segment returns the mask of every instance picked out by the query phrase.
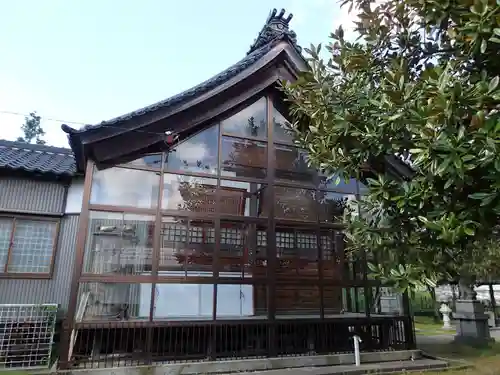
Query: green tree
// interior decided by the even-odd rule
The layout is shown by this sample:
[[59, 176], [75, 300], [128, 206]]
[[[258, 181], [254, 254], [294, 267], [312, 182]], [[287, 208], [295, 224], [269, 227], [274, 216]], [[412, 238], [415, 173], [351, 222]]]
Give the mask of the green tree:
[[339, 173], [344, 177], [365, 178], [370, 192], [346, 215], [347, 233], [353, 250], [361, 251], [369, 250], [372, 274], [403, 289], [417, 285], [433, 285], [435, 280], [459, 278], [466, 292], [477, 276], [473, 270], [478, 251], [496, 228], [500, 209], [500, 92], [498, 87], [500, 70], [500, 6], [493, 0], [387, 0], [377, 4], [369, 0], [347, 0], [343, 3], [359, 16], [355, 27], [360, 38], [355, 42], [346, 41], [342, 27], [333, 33], [328, 47], [329, 57], [325, 60], [320, 57], [320, 46], [307, 49], [310, 71], [302, 73], [295, 83], [284, 83], [283, 88], [291, 103], [292, 128], [298, 144], [309, 151], [311, 163], [330, 173]]
[[42, 118], [34, 112], [30, 112], [29, 116], [25, 116], [25, 121], [21, 128], [24, 134], [24, 137], [18, 137], [17, 142], [32, 143], [33, 140], [37, 144], [44, 144], [47, 142], [41, 138], [45, 135], [45, 131], [42, 128], [40, 123]]

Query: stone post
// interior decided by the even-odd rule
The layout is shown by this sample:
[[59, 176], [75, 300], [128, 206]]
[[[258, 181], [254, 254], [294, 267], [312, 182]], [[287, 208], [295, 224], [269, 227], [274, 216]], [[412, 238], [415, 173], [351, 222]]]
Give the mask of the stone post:
[[446, 303], [442, 303], [439, 311], [442, 315], [443, 319], [443, 329], [447, 330], [452, 329], [452, 327], [450, 323], [450, 316], [451, 310], [449, 307]]
[[455, 342], [473, 345], [483, 345], [495, 340], [491, 338], [488, 323], [488, 316], [484, 310], [484, 306], [480, 301], [474, 300], [463, 300], [461, 299], [456, 301], [456, 310], [454, 317], [457, 321], [456, 327], [457, 329], [457, 334], [455, 337]]

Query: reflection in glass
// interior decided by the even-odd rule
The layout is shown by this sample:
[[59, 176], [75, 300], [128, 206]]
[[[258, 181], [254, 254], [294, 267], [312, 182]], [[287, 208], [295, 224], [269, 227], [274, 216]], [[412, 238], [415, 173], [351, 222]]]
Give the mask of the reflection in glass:
[[340, 258], [344, 254], [337, 254], [335, 246], [335, 232], [332, 230], [322, 230], [320, 236], [320, 243], [322, 254], [323, 278], [326, 280], [341, 280], [343, 276], [344, 271], [341, 264]]
[[267, 144], [263, 142], [259, 142], [255, 141], [238, 139], [229, 137], [223, 137], [221, 144], [221, 165], [222, 175], [227, 176], [258, 178], [265, 178], [266, 174], [267, 158]]
[[89, 217], [88, 234], [86, 244], [83, 273], [95, 274], [136, 275], [151, 271], [153, 245], [154, 227], [155, 216], [91, 211]]
[[244, 137], [256, 137], [264, 139], [267, 138], [266, 102], [266, 98], [264, 97], [227, 119], [221, 122], [222, 130], [223, 133]]
[[170, 174], [165, 174], [164, 179], [162, 208], [165, 209], [205, 213], [215, 213], [216, 204], [216, 191], [217, 179]]
[[276, 186], [275, 189], [275, 217], [294, 220], [309, 221], [317, 221], [316, 202], [315, 197], [316, 195], [315, 191], [306, 189], [295, 188]]
[[290, 129], [290, 123], [286, 119], [277, 109], [273, 107], [273, 142], [282, 143], [288, 143], [292, 144], [294, 140], [293, 134]]
[[215, 226], [212, 221], [202, 220], [193, 220], [171, 217], [163, 217], [162, 222], [160, 244], [161, 242], [159, 268], [161, 277], [210, 277], [213, 273], [212, 267], [215, 248]]
[[80, 283], [78, 295], [78, 307], [85, 303], [83, 321], [122, 320], [145, 320], [149, 319], [152, 285], [148, 283], [143, 284], [135, 283], [114, 283], [95, 282], [91, 283]]
[[319, 280], [318, 246], [316, 230], [307, 230], [291, 228], [286, 228], [276, 227], [276, 243], [277, 255], [280, 265], [280, 273], [284, 276], [306, 278], [311, 278]]
[[[255, 224], [230, 222], [228, 221], [221, 221], [221, 227], [220, 238], [221, 248], [219, 257], [221, 269], [226, 272], [235, 273], [234, 277], [245, 278], [251, 278], [254, 269], [257, 263], [257, 259], [265, 259], [267, 243], [267, 233], [264, 228], [259, 227]], [[266, 276], [258, 272], [258, 276]], [[227, 276], [232, 278], [232, 275]]]
[[151, 155], [146, 155], [142, 157], [129, 162], [123, 165], [129, 166], [132, 166], [141, 168], [148, 168], [161, 169], [162, 158], [162, 154], [149, 154]]
[[[353, 194], [357, 194], [357, 183], [358, 183], [356, 179], [352, 178], [347, 181], [335, 174], [331, 176], [327, 176], [322, 174], [320, 177], [320, 188], [327, 190], [333, 190], [337, 192]], [[361, 183], [359, 183], [361, 189], [365, 186]]]
[[345, 210], [349, 201], [356, 199], [355, 195], [351, 194], [346, 194], [331, 192], [326, 192], [322, 191], [318, 193], [319, 216], [320, 221], [332, 223], [341, 221]]
[[180, 143], [167, 153], [166, 166], [166, 170], [174, 171], [185, 171], [201, 173], [217, 174], [218, 158], [218, 136], [219, 138], [218, 124], [203, 131]]
[[154, 319], [177, 319], [198, 320], [211, 319], [213, 312], [213, 292], [214, 286], [210, 284], [172, 283], [159, 283], [155, 285], [155, 296]]
[[[237, 317], [254, 316], [254, 285], [234, 284], [218, 284], [217, 289], [217, 299], [216, 314], [217, 318], [232, 317]], [[239, 277], [237, 274], [224, 272], [220, 276], [224, 278]]]
[[221, 214], [258, 217], [264, 215], [262, 204], [267, 185], [256, 183], [237, 181], [221, 180], [220, 185], [220, 210]]
[[103, 170], [95, 170], [93, 177], [90, 202], [92, 204], [99, 204], [121, 206], [128, 206], [144, 208], [157, 208], [159, 185], [159, 173], [155, 172], [114, 167]]
[[309, 260], [317, 260], [318, 247], [317, 242], [317, 237], [314, 231], [309, 232], [298, 230], [291, 228], [278, 228], [276, 230], [276, 238], [277, 258], [293, 258]]
[[321, 303], [321, 296], [319, 286], [304, 284], [296, 286], [297, 285], [292, 286], [284, 284], [278, 284], [276, 287], [276, 307], [278, 318], [289, 318], [290, 313], [293, 313], [297, 315], [312, 315], [316, 317], [320, 317]]
[[308, 166], [307, 158], [308, 156], [306, 151], [295, 147], [279, 145], [274, 147], [275, 158], [276, 162], [276, 180], [285, 180], [299, 182], [305, 184], [314, 184], [314, 180], [317, 173], [314, 169]]
[[343, 291], [341, 287], [335, 286], [325, 285], [323, 289], [323, 303], [324, 311], [325, 315], [330, 314], [339, 314], [344, 307], [343, 296]]

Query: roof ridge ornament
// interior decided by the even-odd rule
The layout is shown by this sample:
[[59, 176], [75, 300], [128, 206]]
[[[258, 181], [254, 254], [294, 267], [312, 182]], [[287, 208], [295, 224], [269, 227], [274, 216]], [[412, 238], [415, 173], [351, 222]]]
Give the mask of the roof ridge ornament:
[[270, 12], [265, 24], [249, 50], [247, 55], [253, 52], [259, 48], [283, 37], [287, 37], [292, 44], [300, 51], [301, 50], [297, 43], [296, 33], [289, 29], [289, 24], [294, 15], [290, 12], [286, 18], [285, 15], [285, 9], [283, 9], [278, 13], [276, 7], [270, 11]]

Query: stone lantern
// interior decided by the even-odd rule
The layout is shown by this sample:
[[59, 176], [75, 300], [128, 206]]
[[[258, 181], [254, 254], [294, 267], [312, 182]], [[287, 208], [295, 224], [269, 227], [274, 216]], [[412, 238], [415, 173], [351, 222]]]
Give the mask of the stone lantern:
[[452, 327], [450, 323], [451, 322], [450, 318], [450, 314], [452, 311], [449, 306], [445, 303], [442, 303], [439, 312], [442, 314], [443, 318], [443, 329], [449, 330], [453, 328]]

